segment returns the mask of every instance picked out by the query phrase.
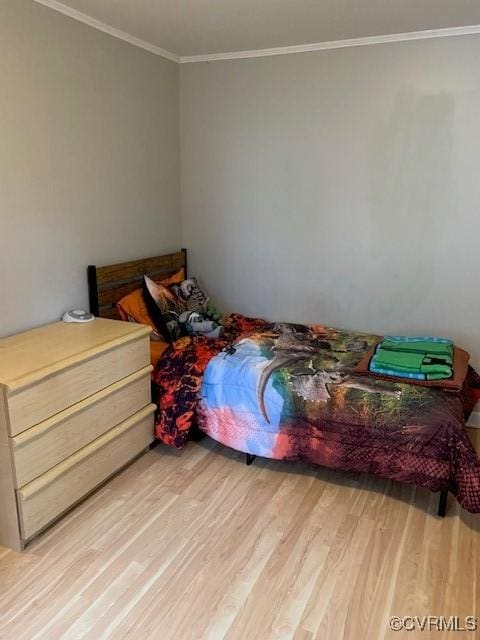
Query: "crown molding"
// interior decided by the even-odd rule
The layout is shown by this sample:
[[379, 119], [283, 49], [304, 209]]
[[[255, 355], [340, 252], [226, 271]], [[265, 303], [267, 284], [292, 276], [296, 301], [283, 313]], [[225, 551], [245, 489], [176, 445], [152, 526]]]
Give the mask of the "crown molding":
[[128, 33], [110, 26], [100, 21], [74, 9], [56, 0], [33, 0], [37, 3], [56, 11], [116, 38], [127, 42], [161, 57], [177, 63], [180, 62], [180, 57], [166, 50], [142, 40]]
[[181, 56], [179, 60], [180, 64], [254, 58], [310, 52], [371, 45], [392, 43], [439, 38], [480, 34], [480, 25], [471, 25], [473, 26], [455, 27], [385, 35], [364, 37], [333, 41], [273, 48], [199, 55], [187, 56]]
[[353, 47], [450, 37], [480, 34], [480, 25], [476, 25], [436, 29], [376, 36], [372, 36], [317, 43], [253, 50], [226, 52], [185, 56], [180, 56], [142, 40], [128, 33], [110, 26], [100, 21], [70, 7], [56, 0], [33, 0], [37, 3], [56, 11], [96, 29], [171, 61], [182, 64], [228, 60], [255, 58], [302, 53]]

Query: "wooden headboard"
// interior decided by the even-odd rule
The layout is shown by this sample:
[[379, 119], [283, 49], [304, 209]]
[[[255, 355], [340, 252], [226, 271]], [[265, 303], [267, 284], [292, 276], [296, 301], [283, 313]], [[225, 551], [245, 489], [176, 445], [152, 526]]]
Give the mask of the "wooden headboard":
[[120, 319], [115, 305], [123, 297], [138, 288], [142, 288], [142, 280], [144, 275], [157, 279], [170, 276], [183, 267], [187, 276], [187, 252], [185, 248], [175, 253], [111, 265], [98, 267], [93, 265], [88, 266], [88, 279], [90, 312], [97, 317]]

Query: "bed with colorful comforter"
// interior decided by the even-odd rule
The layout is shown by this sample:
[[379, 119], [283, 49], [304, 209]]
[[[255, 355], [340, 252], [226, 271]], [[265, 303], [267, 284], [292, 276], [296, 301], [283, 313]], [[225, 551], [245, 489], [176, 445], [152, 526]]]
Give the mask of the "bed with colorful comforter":
[[170, 446], [181, 447], [185, 444], [193, 424], [218, 442], [243, 452], [275, 459], [301, 460], [337, 469], [372, 473], [395, 480], [416, 484], [434, 491], [450, 490], [466, 510], [480, 514], [480, 461], [465, 430], [465, 419], [475, 404], [473, 389], [480, 387], [480, 378], [471, 367], [461, 393], [354, 375], [353, 370], [365, 354], [378, 340], [377, 336], [348, 332], [316, 325], [269, 324], [261, 320], [234, 315], [229, 317], [223, 338], [219, 340], [189, 337], [178, 340], [163, 355], [155, 372], [159, 409], [155, 436]]

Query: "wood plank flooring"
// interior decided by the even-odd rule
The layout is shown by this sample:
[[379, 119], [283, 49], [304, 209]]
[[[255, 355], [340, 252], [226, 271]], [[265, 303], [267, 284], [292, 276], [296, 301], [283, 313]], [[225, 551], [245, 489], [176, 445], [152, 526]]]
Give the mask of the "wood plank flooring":
[[[206, 439], [191, 445], [181, 454], [160, 447], [148, 452], [19, 554], [0, 547], [0, 640], [114, 639], [163, 640], [355, 640], [480, 637], [474, 633], [430, 632], [392, 632], [387, 628], [389, 615], [480, 616], [480, 517], [465, 513], [450, 496], [446, 519], [436, 518], [438, 494], [360, 474], [347, 474], [303, 465], [258, 459], [248, 468], [241, 456]], [[469, 432], [480, 450], [480, 431]]]

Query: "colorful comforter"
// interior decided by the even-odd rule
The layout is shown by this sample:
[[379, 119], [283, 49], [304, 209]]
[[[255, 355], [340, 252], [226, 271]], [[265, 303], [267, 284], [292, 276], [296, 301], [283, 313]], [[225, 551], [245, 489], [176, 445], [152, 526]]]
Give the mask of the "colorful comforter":
[[352, 375], [352, 371], [364, 354], [378, 340], [376, 336], [347, 332], [323, 327], [286, 324], [268, 324], [234, 315], [221, 342], [189, 338], [172, 346], [162, 359], [156, 371], [156, 380], [160, 387], [160, 411], [156, 429], [157, 437], [174, 446], [183, 446], [194, 419], [202, 430], [216, 440], [239, 451], [276, 459], [299, 459], [333, 468], [367, 472], [426, 487], [433, 491], [448, 489], [456, 496], [464, 508], [472, 512], [480, 512], [480, 462], [464, 428], [464, 417], [473, 407], [472, 387], [480, 385], [480, 379], [471, 368], [461, 393], [448, 393], [440, 390]]

